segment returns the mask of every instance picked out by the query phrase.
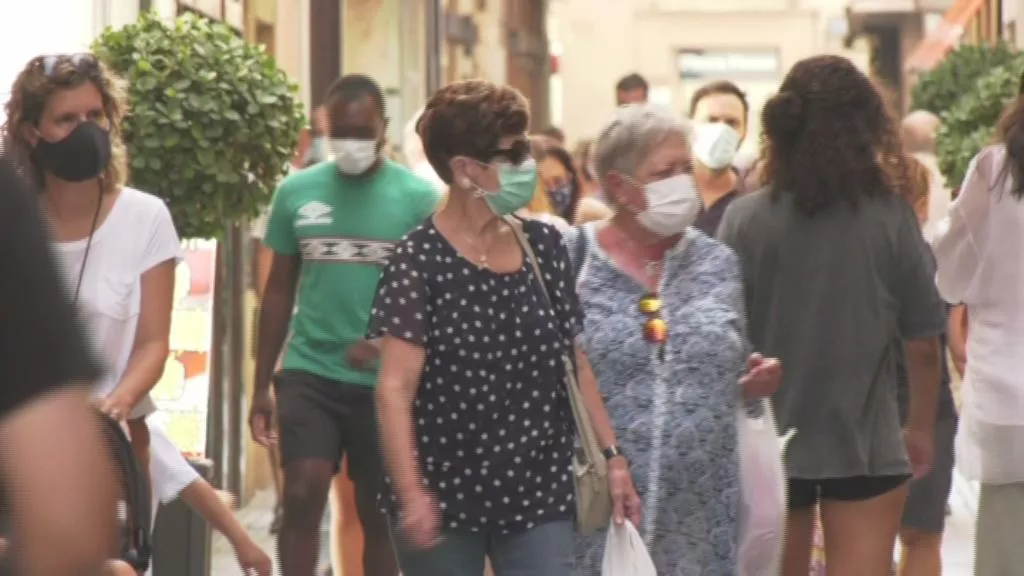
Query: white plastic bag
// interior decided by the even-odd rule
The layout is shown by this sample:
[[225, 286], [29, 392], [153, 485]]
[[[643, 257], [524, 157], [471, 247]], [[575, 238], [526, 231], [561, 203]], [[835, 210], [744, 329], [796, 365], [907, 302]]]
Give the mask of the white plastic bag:
[[783, 462], [784, 449], [794, 431], [780, 438], [771, 404], [768, 399], [762, 399], [763, 412], [761, 418], [750, 418], [741, 404], [737, 411], [742, 499], [740, 514], [739, 545], [739, 576], [774, 576], [778, 574], [784, 540], [787, 505], [786, 494], [786, 478]]
[[658, 576], [655, 567], [642, 539], [637, 530], [628, 519], [621, 524], [616, 524], [613, 520], [608, 527], [601, 576]]

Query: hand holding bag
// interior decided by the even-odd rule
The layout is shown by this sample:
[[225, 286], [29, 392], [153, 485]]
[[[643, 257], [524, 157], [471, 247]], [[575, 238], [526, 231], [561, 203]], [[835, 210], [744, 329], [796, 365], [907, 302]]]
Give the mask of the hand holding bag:
[[[608, 467], [577, 382], [574, 359], [567, 353], [563, 353], [563, 363], [565, 367], [564, 383], [572, 410], [577, 438], [577, 443], [572, 462], [575, 478], [576, 520], [578, 532], [590, 534], [608, 525], [613, 511]], [[552, 310], [554, 306], [532, 248], [516, 220], [506, 216], [505, 221], [511, 228]]]
[[637, 530], [630, 521], [627, 520], [621, 524], [609, 523], [602, 566], [601, 576], [657, 576], [656, 569], [643, 541]]

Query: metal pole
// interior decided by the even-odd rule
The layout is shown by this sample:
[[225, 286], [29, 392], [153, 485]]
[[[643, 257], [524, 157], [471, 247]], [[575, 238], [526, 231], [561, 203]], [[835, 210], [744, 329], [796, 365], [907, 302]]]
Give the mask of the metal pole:
[[215, 274], [212, 308], [212, 334], [210, 350], [210, 359], [206, 440], [206, 455], [213, 463], [213, 472], [211, 482], [214, 486], [223, 486], [223, 441], [224, 427], [223, 410], [224, 402], [223, 386], [224, 376], [226, 331], [224, 294], [228, 291], [226, 268], [226, 252], [223, 240], [218, 240], [216, 249]]
[[236, 502], [241, 502], [243, 458], [242, 448], [243, 418], [243, 403], [245, 399], [245, 378], [244, 363], [247, 357], [245, 343], [245, 302], [247, 242], [245, 236], [246, 228], [243, 223], [234, 223], [229, 230], [229, 272], [228, 284], [229, 288], [228, 327], [229, 332], [227, 376], [226, 380], [227, 412], [226, 424], [227, 434], [226, 482], [227, 490], [234, 495]]
[[441, 53], [443, 47], [443, 37], [442, 0], [430, 0], [427, 7], [426, 22], [427, 26], [426, 43], [427, 41], [426, 52], [427, 59], [426, 66], [427, 71], [426, 78], [427, 99], [442, 86]]

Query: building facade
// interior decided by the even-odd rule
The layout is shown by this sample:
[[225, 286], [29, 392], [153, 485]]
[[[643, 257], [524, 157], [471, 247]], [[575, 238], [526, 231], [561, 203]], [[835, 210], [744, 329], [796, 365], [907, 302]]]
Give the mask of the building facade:
[[748, 95], [752, 107], [751, 132], [744, 145], [748, 149], [757, 147], [758, 116], [762, 103], [774, 93], [789, 67], [800, 59], [819, 53], [839, 53], [863, 64], [863, 52], [842, 43], [845, 33], [844, 2], [829, 0], [637, 0], [630, 2], [617, 0], [551, 0], [550, 19], [556, 43], [558, 87], [554, 112], [571, 141], [594, 136], [615, 108], [614, 83], [627, 73], [638, 72], [651, 84], [651, 99], [687, 115], [691, 94], [706, 82], [722, 79], [735, 81]]

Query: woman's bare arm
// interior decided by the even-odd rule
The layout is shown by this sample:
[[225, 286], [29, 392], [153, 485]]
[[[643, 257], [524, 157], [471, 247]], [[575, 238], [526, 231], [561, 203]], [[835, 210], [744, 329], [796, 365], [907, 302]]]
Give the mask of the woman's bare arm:
[[134, 344], [128, 364], [119, 384], [111, 395], [119, 400], [118, 405], [132, 407], [148, 394], [161, 378], [168, 357], [175, 276], [176, 260], [170, 259], [146, 271], [141, 278], [141, 306]]
[[381, 436], [381, 449], [391, 476], [398, 491], [399, 497], [405, 499], [422, 488], [422, 478], [415, 454], [416, 448], [412, 409], [425, 359], [425, 351], [423, 347], [386, 334], [380, 341], [381, 367], [376, 393], [379, 416], [379, 428]]

